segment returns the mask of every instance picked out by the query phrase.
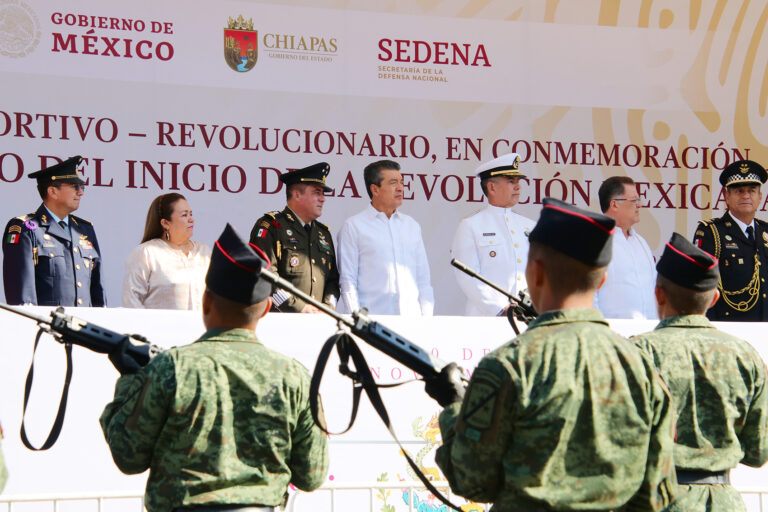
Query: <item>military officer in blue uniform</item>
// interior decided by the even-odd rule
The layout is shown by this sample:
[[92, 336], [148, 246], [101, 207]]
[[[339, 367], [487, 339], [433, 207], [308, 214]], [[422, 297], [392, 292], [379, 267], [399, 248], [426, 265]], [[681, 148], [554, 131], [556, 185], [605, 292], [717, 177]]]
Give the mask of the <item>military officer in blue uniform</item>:
[[51, 306], [106, 306], [105, 295], [101, 279], [101, 257], [98, 243], [92, 223], [70, 214], [78, 209], [84, 189], [84, 181], [79, 178], [77, 168], [83, 157], [75, 156], [55, 165], [27, 175], [37, 181], [37, 186], [44, 203], [35, 212], [11, 219], [6, 226], [3, 237], [3, 279], [6, 302], [10, 304], [27, 304]]
[[719, 179], [725, 190], [725, 197], [728, 210], [722, 217], [701, 221], [697, 227], [693, 240], [695, 245], [719, 259], [720, 280], [718, 284], [720, 298], [707, 312], [707, 317], [714, 321], [768, 321], [768, 235], [768, 223], [755, 218], [755, 214], [762, 204], [761, 186], [768, 178], [768, 172], [759, 164], [750, 160], [740, 160], [732, 163], [723, 170]]

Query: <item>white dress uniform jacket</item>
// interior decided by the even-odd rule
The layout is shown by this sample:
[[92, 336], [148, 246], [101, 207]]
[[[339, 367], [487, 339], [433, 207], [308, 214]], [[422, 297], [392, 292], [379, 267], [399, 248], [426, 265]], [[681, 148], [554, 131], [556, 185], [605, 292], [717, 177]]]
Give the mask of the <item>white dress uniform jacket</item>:
[[[529, 244], [528, 235], [535, 225], [534, 221], [515, 213], [509, 208], [490, 206], [460, 222], [453, 243], [451, 251], [452, 256], [476, 271], [482, 276], [515, 294], [520, 290], [527, 288], [525, 276]], [[456, 274], [459, 286], [467, 297], [466, 314], [472, 316], [489, 316], [498, 315], [509, 303], [508, 299], [500, 293], [457, 269]]]

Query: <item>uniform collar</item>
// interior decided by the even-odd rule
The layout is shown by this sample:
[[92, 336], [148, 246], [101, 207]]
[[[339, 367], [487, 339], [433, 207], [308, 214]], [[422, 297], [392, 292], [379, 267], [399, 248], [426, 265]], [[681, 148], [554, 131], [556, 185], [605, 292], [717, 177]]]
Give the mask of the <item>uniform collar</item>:
[[662, 319], [655, 328], [655, 330], [667, 327], [690, 328], [715, 328], [713, 324], [703, 315], [683, 315], [679, 316], [673, 316]]
[[536, 327], [575, 322], [589, 322], [598, 323], [609, 326], [602, 313], [598, 309], [590, 308], [573, 308], [567, 309], [548, 311], [540, 314], [529, 324], [528, 329]]
[[754, 217], [750, 224], [746, 224], [734, 216], [729, 214], [731, 213], [727, 211], [727, 214], [731, 219], [734, 222], [738, 225], [742, 233], [746, 236], [746, 231], [747, 227], [752, 226], [753, 226], [753, 233], [755, 229], [754, 227], [755, 225]]
[[247, 342], [258, 342], [258, 339], [254, 330], [238, 328], [214, 328], [207, 331], [196, 341], [199, 342], [208, 341]]
[[284, 211], [285, 214], [290, 214], [290, 217], [293, 217], [295, 222], [303, 227], [304, 225], [309, 224], [311, 225], [311, 222], [306, 222], [297, 215], [290, 207], [286, 206], [286, 208]]
[[399, 210], [396, 209], [393, 213], [391, 217], [388, 218], [385, 213], [381, 211], [376, 209], [370, 202], [367, 209], [371, 216], [376, 217], [382, 218], [386, 220], [390, 218], [394, 218], [399, 217]]
[[46, 205], [43, 202], [43, 208], [47, 213], [53, 221], [53, 223], [59, 224], [58, 223], [63, 220], [67, 226], [68, 228], [69, 224], [69, 217], [71, 216], [67, 215], [64, 219], [61, 219], [48, 209]]

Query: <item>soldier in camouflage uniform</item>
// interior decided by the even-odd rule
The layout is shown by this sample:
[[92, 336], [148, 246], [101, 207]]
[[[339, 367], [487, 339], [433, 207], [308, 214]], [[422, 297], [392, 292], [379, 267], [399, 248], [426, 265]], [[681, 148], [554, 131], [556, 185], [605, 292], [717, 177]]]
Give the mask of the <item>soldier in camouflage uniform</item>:
[[326, 436], [313, 422], [309, 404], [310, 378], [305, 368], [296, 361], [266, 348], [259, 342], [254, 331], [258, 321], [269, 310], [271, 285], [257, 277], [262, 265], [268, 265], [266, 256], [251, 248], [228, 225], [213, 249], [203, 300], [203, 319], [208, 331], [193, 344], [164, 351], [142, 369], [125, 351], [125, 343], [110, 358], [122, 375], [117, 383], [114, 401], [107, 406], [101, 417], [101, 425], [117, 466], [127, 474], [139, 473], [149, 468], [145, 502], [148, 512], [224, 510], [273, 511], [275, 507], [285, 503], [289, 483], [308, 492], [324, 483], [329, 463]]
[[661, 321], [653, 331], [634, 338], [635, 343], [648, 353], [669, 386], [677, 414], [677, 434], [674, 452], [679, 487], [677, 497], [669, 510], [673, 512], [730, 512], [745, 511], [745, 506], [738, 492], [729, 485], [729, 470], [740, 463], [755, 467], [763, 465], [768, 458], [768, 393], [765, 388], [766, 367], [755, 349], [746, 342], [716, 329], [704, 315], [706, 309], [718, 300], [718, 260], [674, 233], [657, 265], [658, 276], [656, 290], [657, 307]]
[[614, 220], [547, 197], [539, 220], [529, 237], [531, 244], [525, 273], [531, 297], [540, 314], [522, 335], [485, 356], [475, 370], [464, 397], [455, 362], [447, 366], [436, 380], [427, 383], [427, 392], [445, 407], [439, 418], [443, 442], [435, 457], [454, 492], [473, 500], [494, 503], [492, 511], [630, 510], [657, 511], [670, 504], [675, 488], [673, 453], [673, 412], [667, 390], [648, 360], [630, 342], [612, 331], [599, 311], [591, 307], [595, 291], [602, 283], [611, 255]]
[[[269, 212], [258, 220], [251, 231], [250, 241], [266, 253], [278, 274], [302, 291], [319, 301], [334, 307], [339, 296], [339, 274], [336, 261], [336, 253], [328, 226], [316, 220], [321, 214], [325, 198], [323, 193], [333, 190], [324, 184], [329, 171], [329, 164], [322, 162], [302, 169], [282, 174], [279, 179], [286, 185], [287, 207], [281, 212]], [[318, 309], [282, 290], [277, 290], [272, 297], [274, 310], [288, 312], [318, 313]]]

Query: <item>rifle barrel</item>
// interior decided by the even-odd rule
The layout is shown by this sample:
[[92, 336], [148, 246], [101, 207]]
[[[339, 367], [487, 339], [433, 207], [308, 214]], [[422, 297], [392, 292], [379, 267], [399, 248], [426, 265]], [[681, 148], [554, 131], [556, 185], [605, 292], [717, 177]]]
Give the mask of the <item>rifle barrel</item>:
[[454, 258], [450, 261], [451, 265], [472, 277], [479, 280], [505, 296], [513, 303], [516, 304], [520, 301], [512, 294], [498, 285], [490, 281], [472, 269], [462, 262]]
[[0, 303], [0, 308], [19, 315], [33, 320], [39, 323], [44, 323], [50, 325], [51, 321], [50, 319], [30, 313], [19, 307], [12, 306], [4, 303]]

